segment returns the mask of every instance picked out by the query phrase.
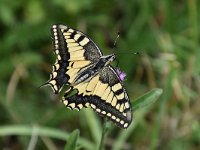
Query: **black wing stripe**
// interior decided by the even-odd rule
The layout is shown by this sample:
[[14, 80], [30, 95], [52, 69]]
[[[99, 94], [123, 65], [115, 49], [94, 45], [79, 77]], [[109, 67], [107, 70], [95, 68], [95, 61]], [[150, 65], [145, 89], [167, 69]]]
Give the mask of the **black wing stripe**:
[[71, 35], [69, 37], [70, 39], [74, 39], [74, 38], [77, 33], [75, 30], [72, 34], [71, 32]]
[[123, 88], [119, 89], [116, 91], [115, 92], [116, 95], [119, 95], [123, 93], [125, 91], [122, 89]]
[[[84, 106], [82, 107], [88, 107], [89, 104], [96, 112], [102, 116], [108, 117], [108, 119], [113, 121], [118, 126], [123, 128], [127, 128], [131, 121], [132, 120], [127, 120], [127, 116], [124, 116], [123, 113], [122, 113], [118, 111], [108, 103], [105, 102], [107, 101], [103, 101], [100, 97], [96, 96], [89, 96], [87, 95], [83, 96], [83, 94], [76, 94], [70, 97], [66, 98], [65, 99], [64, 97], [63, 102], [68, 108], [72, 109], [80, 109], [78, 105], [81, 104]], [[128, 114], [129, 116], [131, 115], [129, 114]], [[72, 107], [73, 105], [73, 108]]]
[[78, 44], [79, 43], [86, 37], [82, 35], [83, 36], [80, 36], [77, 40]]
[[61, 63], [59, 61], [55, 61], [57, 62], [53, 65], [53, 70], [51, 74], [50, 73], [50, 78], [47, 82], [42, 85], [42, 86], [49, 85], [50, 85], [50, 86], [56, 94], [61, 90], [64, 84], [69, 83], [66, 81], [68, 81], [70, 77], [66, 74], [65, 75], [67, 63], [63, 62], [61, 66]]

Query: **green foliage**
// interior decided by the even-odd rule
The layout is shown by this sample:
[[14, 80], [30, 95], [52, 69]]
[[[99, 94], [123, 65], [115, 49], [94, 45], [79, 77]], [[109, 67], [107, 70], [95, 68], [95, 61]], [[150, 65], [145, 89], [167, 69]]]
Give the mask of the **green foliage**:
[[135, 112], [137, 109], [141, 109], [143, 107], [148, 106], [153, 103], [157, 100], [158, 100], [159, 97], [162, 93], [162, 89], [154, 89], [149, 92], [143, 95], [134, 101], [132, 103], [132, 108]]
[[67, 145], [65, 146], [65, 150], [76, 150], [76, 147], [77, 141], [79, 137], [80, 131], [78, 130], [74, 130], [70, 135], [67, 142]]
[[[199, 26], [200, 22], [200, 2], [196, 0], [185, 1], [181, 0], [177, 1], [169, 0], [160, 1], [132, 0], [123, 1], [119, 0], [103, 0], [99, 1], [95, 0], [52, 0], [48, 1], [32, 0], [19, 0], [15, 1], [7, 0], [0, 0], [0, 29], [1, 33], [0, 40], [0, 121], [0, 147], [3, 149], [26, 149], [31, 147], [37, 149], [64, 149], [66, 142], [77, 143], [76, 148], [74, 143], [70, 148], [92, 150], [98, 148], [102, 137], [103, 141], [100, 148], [117, 150], [124, 149], [200, 149], [200, 125], [199, 121], [200, 73], [200, 30]], [[119, 128], [109, 122], [103, 123], [102, 119], [95, 114], [91, 109], [86, 109], [79, 112], [68, 110], [59, 102], [61, 95], [54, 95], [50, 88], [37, 88], [48, 79], [55, 59], [52, 50], [50, 32], [51, 25], [56, 23], [62, 23], [74, 28], [82, 31], [91, 37], [105, 54], [109, 54], [117, 51], [124, 52], [139, 52], [139, 55], [130, 55], [122, 54], [118, 56], [120, 69], [126, 71], [127, 77], [124, 83], [130, 97], [133, 109], [133, 121], [129, 128], [125, 130]], [[118, 31], [121, 33], [115, 49], [111, 49]], [[75, 129], [80, 130], [80, 137], [79, 135]]]
[[[77, 138], [79, 133], [78, 132], [76, 129], [74, 133], [73, 132], [70, 134], [66, 132], [64, 132], [60, 130], [48, 127], [44, 127], [34, 126], [33, 127], [25, 125], [7, 125], [5, 126], [1, 126], [0, 131], [0, 136], [18, 135], [25, 136], [31, 136], [35, 130], [36, 132], [37, 130], [37, 136], [43, 136], [50, 137], [61, 140], [66, 141], [66, 139], [70, 140], [70, 144], [72, 143], [76, 144], [75, 139], [76, 138]], [[94, 145], [90, 142], [80, 137], [79, 138], [78, 143], [83, 147], [86, 149], [90, 150], [94, 149]]]

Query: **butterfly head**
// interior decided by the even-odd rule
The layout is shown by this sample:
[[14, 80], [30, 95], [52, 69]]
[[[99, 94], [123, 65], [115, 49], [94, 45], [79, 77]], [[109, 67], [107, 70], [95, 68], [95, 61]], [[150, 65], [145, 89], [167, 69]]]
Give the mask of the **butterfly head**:
[[104, 57], [105, 65], [107, 65], [111, 63], [111, 62], [115, 60], [115, 55], [114, 54], [110, 54], [112, 55], [102, 56]]

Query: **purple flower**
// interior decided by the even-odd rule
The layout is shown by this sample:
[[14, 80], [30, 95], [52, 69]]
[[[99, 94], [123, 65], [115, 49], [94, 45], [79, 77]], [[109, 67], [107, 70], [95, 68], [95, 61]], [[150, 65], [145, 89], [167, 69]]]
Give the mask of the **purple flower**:
[[125, 78], [126, 77], [126, 73], [122, 71], [118, 68], [117, 67], [116, 71], [121, 81], [123, 81]]

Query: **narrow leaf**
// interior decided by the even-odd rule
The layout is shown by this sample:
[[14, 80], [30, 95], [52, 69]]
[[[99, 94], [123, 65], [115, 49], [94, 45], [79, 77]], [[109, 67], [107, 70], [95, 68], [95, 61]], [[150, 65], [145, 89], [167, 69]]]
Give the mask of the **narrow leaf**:
[[77, 141], [78, 140], [80, 131], [77, 129], [73, 131], [70, 135], [67, 141], [67, 143], [65, 147], [65, 150], [75, 150], [76, 149]]
[[89, 127], [89, 129], [91, 133], [92, 137], [94, 140], [96, 144], [98, 144], [101, 138], [102, 128], [100, 123], [98, 119], [96, 118], [95, 113], [92, 109], [85, 109], [84, 112], [85, 118], [84, 118], [87, 123]]
[[148, 92], [142, 96], [138, 98], [134, 101], [132, 103], [132, 109], [135, 111], [138, 109], [149, 106], [150, 105], [154, 103], [159, 98], [163, 91], [164, 90], [156, 88]]
[[[2, 136], [17, 135], [22, 136], [26, 135], [31, 136], [33, 131], [33, 127], [32, 126], [24, 125], [7, 125], [3, 126], [0, 126], [0, 136]], [[66, 138], [68, 139], [70, 135], [68, 134], [70, 133], [64, 132], [62, 131], [57, 129], [46, 127], [35, 127], [38, 131], [38, 135], [41, 136], [46, 136], [51, 138], [55, 138], [61, 140], [65, 140], [66, 142]], [[79, 143], [81, 147], [85, 147], [83, 148], [89, 150], [93, 150], [95, 149], [95, 145], [89, 141], [84, 138], [80, 137], [78, 141], [78, 145]]]

